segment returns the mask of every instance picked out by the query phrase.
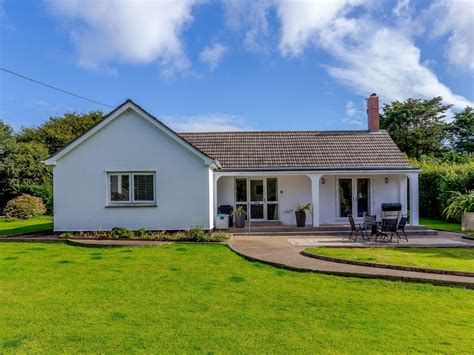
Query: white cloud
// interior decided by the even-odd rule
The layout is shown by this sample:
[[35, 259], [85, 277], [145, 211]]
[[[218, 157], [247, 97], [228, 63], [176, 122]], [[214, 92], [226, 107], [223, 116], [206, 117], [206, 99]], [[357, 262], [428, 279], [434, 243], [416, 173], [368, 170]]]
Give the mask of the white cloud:
[[326, 28], [338, 17], [342, 16], [346, 13], [351, 10], [353, 6], [359, 5], [364, 1], [360, 0], [323, 0], [303, 1], [281, 0], [278, 4], [277, 12], [281, 21], [282, 31], [280, 45], [280, 50], [284, 55], [293, 56], [299, 56], [308, 45], [317, 43], [317, 37], [318, 33]]
[[270, 53], [270, 48], [269, 43], [266, 41], [270, 33], [270, 26], [268, 20], [268, 12], [272, 6], [274, 0], [225, 0], [223, 2], [227, 27], [235, 31], [244, 29], [244, 47], [251, 52], [257, 52]]
[[214, 45], [208, 46], [200, 53], [199, 57], [201, 61], [210, 66], [210, 70], [215, 70], [227, 52], [228, 51], [228, 47], [221, 43], [215, 43]]
[[356, 105], [351, 101], [348, 101], [346, 105], [346, 114], [344, 119], [342, 120], [345, 122], [359, 126], [363, 126], [366, 122], [366, 119], [364, 111], [357, 109]]
[[404, 16], [409, 11], [410, 7], [410, 0], [399, 0], [397, 4], [393, 10], [393, 14], [397, 16]]
[[330, 75], [357, 93], [365, 96], [375, 91], [386, 101], [401, 100], [410, 97], [430, 98], [434, 96], [442, 96], [447, 103], [453, 104], [457, 110], [474, 104], [462, 96], [454, 94], [446, 85], [442, 84], [431, 70], [422, 64], [419, 50], [403, 29], [385, 27], [382, 23], [371, 20], [366, 13], [357, 17], [346, 16], [355, 6], [364, 5], [361, 1], [347, 1], [332, 2], [301, 2], [281, 1], [278, 12], [282, 25], [280, 48], [283, 55], [297, 56], [302, 54], [307, 46], [314, 45], [326, 51], [336, 59], [336, 64], [325, 66]]
[[129, 1], [107, 0], [70, 0], [66, 1], [54, 0], [46, 0], [51, 12], [61, 18], [67, 20], [66, 27], [70, 34], [78, 56], [79, 65], [89, 68], [100, 68], [105, 65], [119, 62], [136, 64], [158, 62], [162, 65], [167, 74], [188, 69], [190, 63], [184, 51], [181, 36], [186, 26], [193, 20], [192, 9], [200, 0], [141, 0]]
[[164, 122], [177, 132], [201, 132], [224, 131], [236, 131], [251, 130], [255, 129], [253, 124], [250, 123], [246, 118], [236, 115], [217, 113], [212, 113], [203, 115], [185, 116], [178, 117], [174, 116], [165, 116], [161, 118]]
[[447, 57], [450, 63], [460, 68], [467, 69], [474, 73], [474, 3], [471, 1], [454, 1], [438, 0], [429, 8], [429, 16], [433, 25], [433, 34], [436, 36], [449, 35], [449, 39], [446, 48]]

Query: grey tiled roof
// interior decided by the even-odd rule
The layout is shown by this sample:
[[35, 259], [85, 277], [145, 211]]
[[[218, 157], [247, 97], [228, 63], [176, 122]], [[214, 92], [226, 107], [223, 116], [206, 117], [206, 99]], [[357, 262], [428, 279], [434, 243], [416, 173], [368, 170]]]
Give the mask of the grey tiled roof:
[[269, 168], [341, 168], [410, 168], [409, 164], [386, 131], [380, 131], [274, 131], [260, 132], [256, 131], [244, 132], [179, 133], [181, 137], [206, 154], [219, 161], [223, 169], [233, 169], [246, 168], [250, 169]]

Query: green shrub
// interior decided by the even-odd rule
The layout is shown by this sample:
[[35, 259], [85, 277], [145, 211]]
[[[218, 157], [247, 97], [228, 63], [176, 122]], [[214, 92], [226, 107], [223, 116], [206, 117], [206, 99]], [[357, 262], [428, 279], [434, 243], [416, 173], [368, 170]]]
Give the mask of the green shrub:
[[72, 238], [76, 235], [72, 232], [63, 232], [59, 234], [59, 238]]
[[199, 224], [198, 225], [192, 226], [188, 233], [190, 237], [190, 239], [196, 241], [200, 242], [207, 241], [208, 239], [208, 235], [203, 228], [203, 226]]
[[25, 219], [33, 217], [42, 215], [46, 213], [46, 209], [43, 202], [41, 198], [40, 198], [25, 194], [24, 194], [9, 201], [6, 206], [4, 212], [7, 218], [16, 218]]
[[143, 239], [148, 239], [153, 238], [153, 235], [145, 230], [145, 228], [140, 228], [136, 230], [135, 233], [136, 238]]
[[448, 201], [448, 205], [442, 213], [449, 219], [453, 219], [459, 221], [461, 220], [464, 213], [467, 212], [474, 212], [474, 191], [471, 191], [467, 194], [462, 194], [458, 191], [454, 191]]
[[448, 203], [453, 191], [458, 191], [462, 194], [467, 194], [470, 190], [474, 190], [474, 160], [467, 163], [459, 164], [443, 162], [434, 158], [426, 158], [421, 161], [411, 160], [412, 166], [420, 168], [419, 179], [419, 196], [420, 216], [438, 219], [442, 219], [444, 210], [448, 207]]
[[221, 241], [228, 240], [230, 237], [229, 233], [228, 233], [221, 231], [213, 231], [209, 236], [209, 241]]
[[135, 238], [135, 233], [129, 229], [128, 228], [118, 227], [113, 227], [110, 233], [112, 238], [118, 239], [119, 238], [128, 238], [132, 239]]

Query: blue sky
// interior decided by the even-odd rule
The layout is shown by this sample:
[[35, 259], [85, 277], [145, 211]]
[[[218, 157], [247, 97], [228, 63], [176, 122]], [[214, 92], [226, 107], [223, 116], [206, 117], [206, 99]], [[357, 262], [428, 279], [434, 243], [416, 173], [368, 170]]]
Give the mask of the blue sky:
[[[384, 102], [412, 97], [425, 98], [441, 95], [457, 111], [474, 102], [474, 4], [468, 1], [412, 1], [342, 0], [338, 1], [232, 0], [227, 1], [181, 0], [172, 1], [76, 0], [58, 1], [0, 0], [0, 66], [69, 91], [115, 106], [129, 97], [179, 131], [259, 129], [264, 130], [300, 130], [364, 129], [366, 125], [364, 98], [376, 91]], [[71, 111], [79, 112], [100, 109], [107, 113], [109, 108], [68, 96], [0, 72], [0, 118], [15, 127], [42, 124], [49, 116]]]

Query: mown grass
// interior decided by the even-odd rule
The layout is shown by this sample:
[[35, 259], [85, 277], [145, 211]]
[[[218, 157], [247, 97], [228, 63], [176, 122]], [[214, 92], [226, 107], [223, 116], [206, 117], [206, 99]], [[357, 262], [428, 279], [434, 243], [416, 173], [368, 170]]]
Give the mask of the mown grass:
[[465, 271], [474, 272], [474, 248], [308, 248], [306, 251], [314, 254], [352, 260], [383, 264], [436, 269]]
[[0, 243], [0, 352], [47, 353], [131, 353], [188, 353], [192, 352], [221, 353], [299, 353], [436, 352], [471, 353], [474, 349], [474, 292], [459, 288], [421, 284], [350, 278], [289, 271], [247, 261], [233, 253], [225, 245], [193, 245], [173, 244], [156, 247], [147, 247], [98, 249], [74, 247], [60, 244]]
[[460, 232], [461, 230], [461, 224], [459, 223], [450, 222], [443, 220], [432, 219], [428, 218], [420, 217], [419, 221], [420, 225], [423, 225], [430, 229], [439, 230], [449, 231]]
[[53, 231], [53, 217], [49, 216], [40, 216], [35, 218], [25, 219], [12, 219], [0, 218], [0, 236], [15, 235], [20, 235], [29, 233], [40, 232]]

